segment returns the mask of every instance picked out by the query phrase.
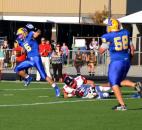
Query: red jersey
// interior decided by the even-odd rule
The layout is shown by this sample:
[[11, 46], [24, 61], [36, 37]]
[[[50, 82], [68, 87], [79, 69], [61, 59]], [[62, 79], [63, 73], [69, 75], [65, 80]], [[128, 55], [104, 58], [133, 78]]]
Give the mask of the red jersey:
[[21, 62], [25, 60], [26, 58], [26, 54], [22, 52], [23, 48], [20, 46], [17, 47], [12, 50], [15, 51], [16, 55], [16, 62]]
[[40, 44], [39, 47], [39, 52], [41, 56], [46, 57], [47, 57], [52, 50], [51, 45], [49, 44]]

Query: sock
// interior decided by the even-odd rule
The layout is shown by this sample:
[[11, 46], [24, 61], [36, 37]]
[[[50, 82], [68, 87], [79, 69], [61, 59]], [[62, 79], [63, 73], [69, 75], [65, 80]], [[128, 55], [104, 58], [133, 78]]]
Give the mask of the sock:
[[56, 83], [54, 83], [51, 85], [53, 88], [57, 88], [58, 87]]
[[29, 76], [28, 74], [25, 78], [25, 79], [29, 78]]

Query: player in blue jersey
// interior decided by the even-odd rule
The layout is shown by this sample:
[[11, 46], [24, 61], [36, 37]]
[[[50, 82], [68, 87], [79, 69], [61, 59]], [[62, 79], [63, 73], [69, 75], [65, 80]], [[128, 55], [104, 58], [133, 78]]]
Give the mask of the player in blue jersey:
[[131, 61], [132, 56], [133, 58], [134, 52], [134, 47], [130, 40], [129, 32], [128, 31], [124, 29], [120, 29], [120, 24], [118, 20], [114, 19], [110, 19], [108, 20], [107, 31], [108, 33], [103, 35], [102, 38], [102, 44], [100, 48], [99, 47], [99, 51], [101, 54], [104, 53], [108, 48], [110, 55], [110, 62], [108, 72], [108, 78], [111, 86], [114, 92], [119, 104], [116, 106], [112, 108], [115, 110], [127, 110], [127, 108], [122, 97], [121, 91], [119, 87], [120, 87], [120, 85], [121, 81], [125, 79], [128, 71], [130, 67]]
[[59, 95], [60, 97], [60, 90], [58, 86], [53, 81], [50, 77], [46, 76], [48, 75], [46, 74], [41, 61], [41, 58], [38, 51], [38, 44], [36, 40], [36, 38], [40, 35], [41, 31], [39, 29], [36, 31], [30, 31], [29, 34], [26, 28], [19, 28], [17, 31], [17, 35], [18, 35], [17, 39], [21, 47], [22, 46], [24, 48], [27, 54], [27, 59], [15, 67], [15, 72], [19, 74], [20, 76], [24, 78], [24, 85], [27, 86], [29, 85], [32, 79], [32, 77], [31, 77], [27, 74], [26, 74], [24, 70], [28, 68], [34, 67], [39, 71], [40, 75], [42, 78], [43, 79], [44, 79], [51, 84], [51, 85], [55, 90], [57, 98]]

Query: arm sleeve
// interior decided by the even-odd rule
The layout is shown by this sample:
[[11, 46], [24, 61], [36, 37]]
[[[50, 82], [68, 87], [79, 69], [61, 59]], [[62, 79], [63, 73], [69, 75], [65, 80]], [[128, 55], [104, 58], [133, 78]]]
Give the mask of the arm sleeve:
[[27, 37], [28, 40], [32, 39], [34, 32], [32, 31], [30, 31]]

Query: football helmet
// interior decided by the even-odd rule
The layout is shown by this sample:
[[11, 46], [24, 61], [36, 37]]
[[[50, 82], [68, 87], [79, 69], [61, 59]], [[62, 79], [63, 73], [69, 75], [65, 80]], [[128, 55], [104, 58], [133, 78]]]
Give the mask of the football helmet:
[[120, 29], [120, 22], [118, 20], [111, 18], [109, 20], [108, 18], [107, 28], [107, 32], [113, 32], [121, 30]]
[[22, 27], [23, 28], [19, 28], [17, 31], [17, 34], [18, 36], [21, 35], [24, 37], [26, 37], [28, 33], [27, 29]]

